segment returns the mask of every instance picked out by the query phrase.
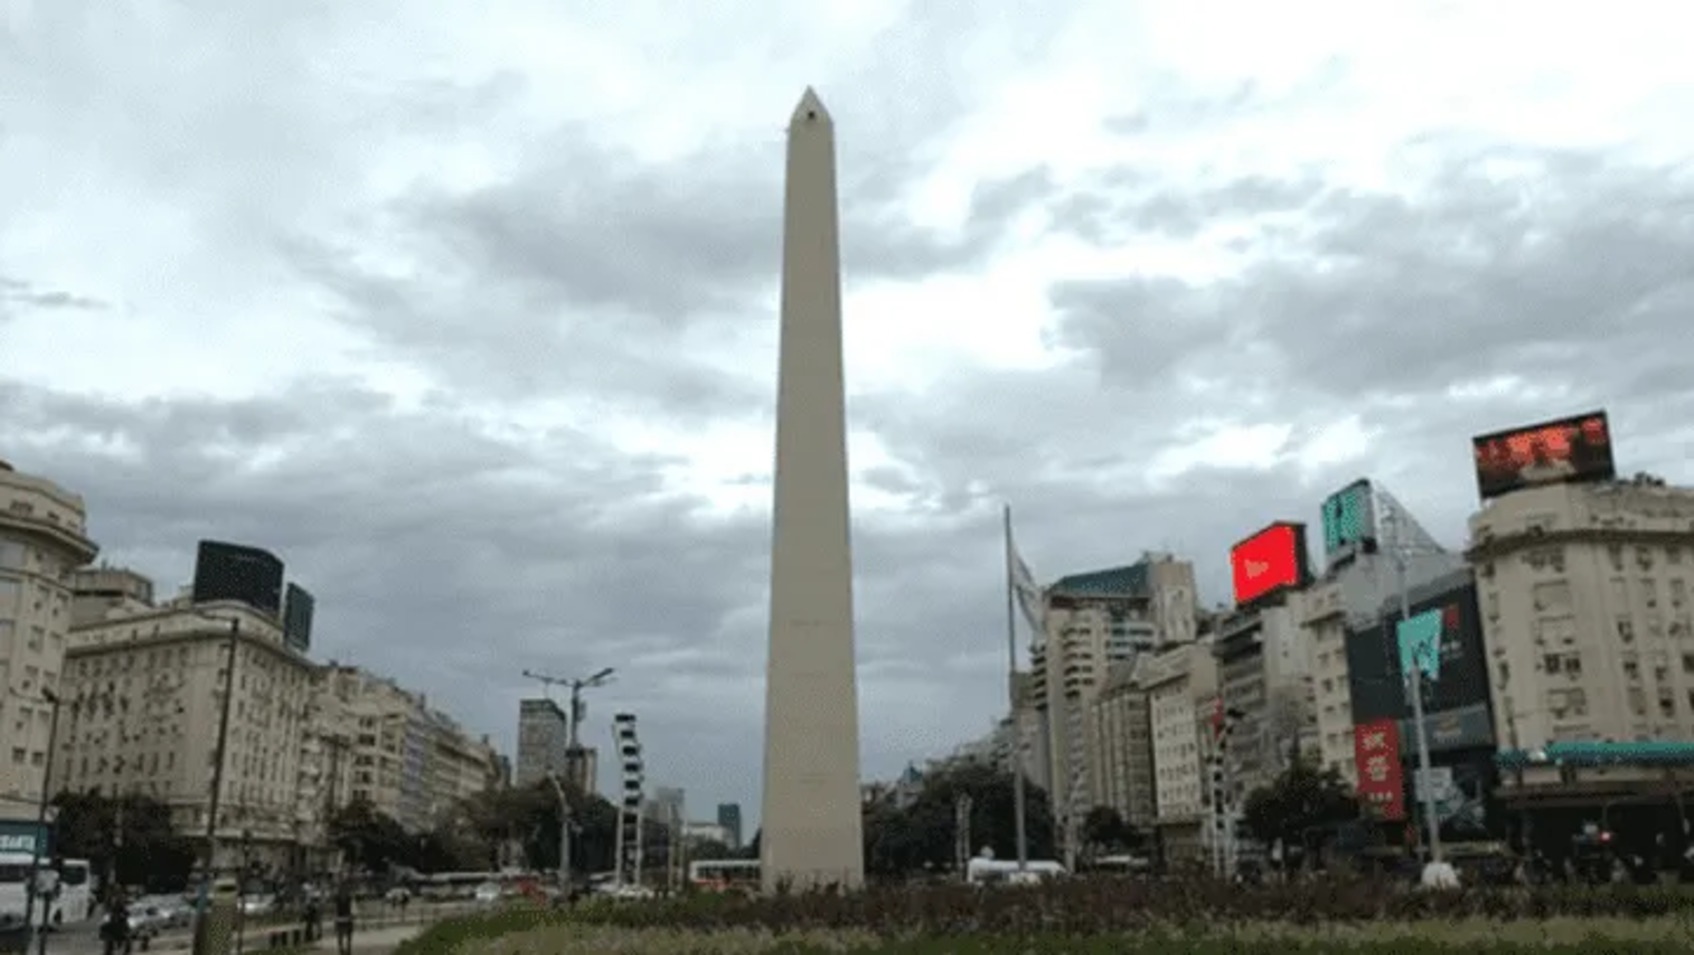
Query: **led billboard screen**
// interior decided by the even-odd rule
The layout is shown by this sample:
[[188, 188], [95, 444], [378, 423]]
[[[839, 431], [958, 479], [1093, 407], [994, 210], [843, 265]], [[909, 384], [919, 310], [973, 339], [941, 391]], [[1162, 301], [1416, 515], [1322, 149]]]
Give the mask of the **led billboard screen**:
[[1321, 510], [1325, 560], [1330, 565], [1361, 550], [1372, 551], [1376, 545], [1376, 518], [1374, 510], [1374, 497], [1369, 480], [1361, 479], [1328, 497], [1324, 502]]
[[1479, 495], [1487, 499], [1527, 487], [1558, 483], [1609, 480], [1616, 476], [1609, 425], [1605, 411], [1591, 413], [1472, 438]]
[[274, 614], [280, 614], [284, 568], [282, 561], [263, 549], [223, 542], [204, 540], [199, 542], [192, 592], [193, 600], [198, 603], [219, 600], [235, 600]]
[[1277, 522], [1235, 545], [1230, 554], [1234, 597], [1237, 605], [1244, 605], [1285, 588], [1301, 586], [1307, 582], [1308, 571], [1305, 538], [1305, 525], [1297, 522]]
[[283, 635], [285, 644], [303, 653], [310, 650], [312, 626], [315, 609], [315, 599], [308, 591], [294, 583], [287, 584], [283, 618]]

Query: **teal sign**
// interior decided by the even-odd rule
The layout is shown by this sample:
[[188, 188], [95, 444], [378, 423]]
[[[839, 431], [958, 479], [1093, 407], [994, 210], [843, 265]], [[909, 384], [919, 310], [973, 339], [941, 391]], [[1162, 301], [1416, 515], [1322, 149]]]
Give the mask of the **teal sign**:
[[14, 853], [33, 854], [37, 852], [37, 843], [40, 843], [40, 854], [45, 857], [51, 852], [46, 828], [33, 821], [0, 820], [0, 853]]
[[1400, 621], [1396, 623], [1397, 640], [1402, 674], [1409, 680], [1414, 668], [1427, 680], [1433, 681], [1439, 678], [1440, 647], [1443, 630], [1443, 615], [1441, 609], [1432, 609]]
[[1371, 487], [1368, 480], [1360, 480], [1333, 494], [1324, 501], [1321, 511], [1326, 560], [1333, 561], [1351, 554], [1368, 541], [1374, 541], [1376, 537], [1374, 507]]

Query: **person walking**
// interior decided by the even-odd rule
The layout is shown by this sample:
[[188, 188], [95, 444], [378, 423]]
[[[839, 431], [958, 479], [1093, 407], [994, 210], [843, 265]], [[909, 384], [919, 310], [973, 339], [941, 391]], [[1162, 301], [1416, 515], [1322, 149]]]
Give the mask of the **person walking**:
[[105, 955], [130, 955], [132, 941], [130, 932], [129, 909], [122, 889], [114, 889], [107, 906], [107, 915], [100, 927], [100, 933]]
[[338, 955], [352, 955], [352, 946], [354, 930], [354, 901], [351, 885], [344, 880], [338, 888], [334, 903]]

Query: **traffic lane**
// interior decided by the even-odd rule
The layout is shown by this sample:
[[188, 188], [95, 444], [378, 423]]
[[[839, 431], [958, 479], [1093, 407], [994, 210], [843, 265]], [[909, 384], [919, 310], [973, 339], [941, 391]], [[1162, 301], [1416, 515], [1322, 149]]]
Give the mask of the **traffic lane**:
[[[355, 906], [357, 930], [382, 930], [411, 925], [419, 925], [474, 912], [488, 907], [476, 902], [426, 903], [412, 902], [404, 909], [379, 900]], [[96, 920], [67, 925], [49, 935], [49, 952], [59, 952], [65, 955], [90, 955], [104, 952]], [[243, 947], [257, 949], [265, 947], [263, 939], [271, 932], [304, 927], [301, 919], [267, 915], [250, 917], [238, 928], [246, 940], [260, 939], [259, 944], [248, 944]], [[192, 944], [192, 931], [185, 929], [171, 929], [154, 936], [148, 949], [165, 952], [189, 949]], [[323, 931], [327, 934], [333, 931], [333, 914], [327, 911], [322, 921]], [[134, 952], [144, 951], [139, 941], [131, 947]]]

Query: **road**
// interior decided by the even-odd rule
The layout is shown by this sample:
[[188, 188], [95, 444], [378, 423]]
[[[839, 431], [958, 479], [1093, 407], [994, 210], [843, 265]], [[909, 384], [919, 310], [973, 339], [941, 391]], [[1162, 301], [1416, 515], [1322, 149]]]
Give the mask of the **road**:
[[[476, 903], [411, 903], [403, 913], [398, 908], [378, 902], [359, 905], [355, 944], [355, 950], [386, 951], [429, 923], [475, 910]], [[101, 955], [103, 948], [95, 921], [86, 921], [64, 927], [48, 936], [48, 955]], [[294, 928], [294, 924], [279, 925], [267, 918], [264, 924], [247, 926], [242, 933], [242, 951], [261, 952], [267, 948], [269, 932], [281, 928]], [[192, 935], [188, 930], [174, 929], [162, 934], [151, 943], [150, 950], [165, 953], [182, 951], [191, 947]], [[326, 917], [323, 930], [333, 946], [333, 922]], [[138, 944], [133, 950], [138, 953], [142, 950]]]

